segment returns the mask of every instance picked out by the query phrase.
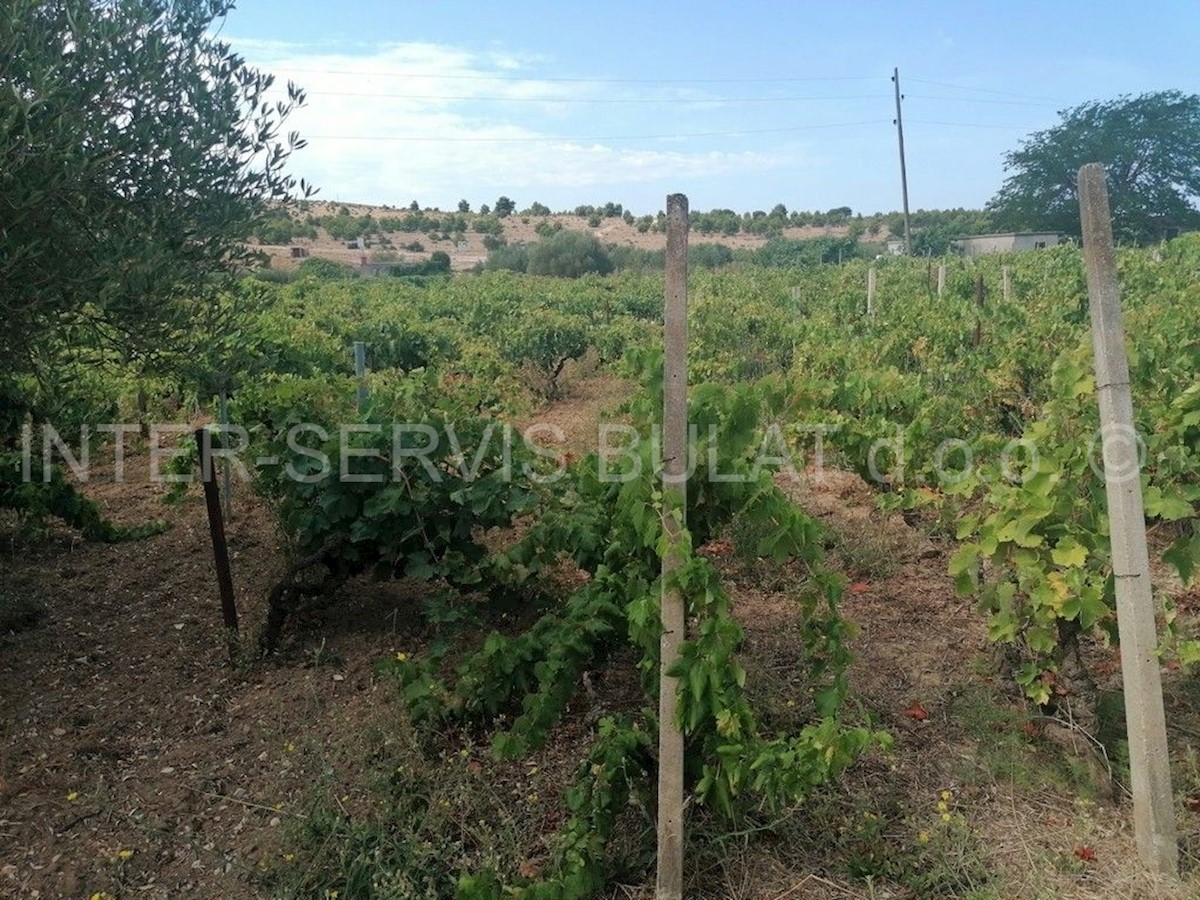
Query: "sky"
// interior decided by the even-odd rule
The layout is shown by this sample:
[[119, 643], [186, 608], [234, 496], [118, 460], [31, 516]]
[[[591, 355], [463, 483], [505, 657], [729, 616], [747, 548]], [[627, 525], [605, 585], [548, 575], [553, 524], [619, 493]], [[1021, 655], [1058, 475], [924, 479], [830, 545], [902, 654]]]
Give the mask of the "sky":
[[1157, 0], [1136, 6], [1112, 0], [981, 3], [886, 2], [675, 2], [522, 2], [242, 0], [221, 25], [220, 36], [249, 62], [307, 90], [307, 104], [286, 121], [307, 140], [290, 169], [319, 187], [318, 200], [450, 208], [465, 198], [474, 209], [505, 194], [522, 210], [536, 200], [556, 211], [612, 201], [640, 214], [662, 210], [667, 193], [685, 192], [692, 208], [824, 210], [844, 205], [863, 213], [900, 209], [901, 197], [892, 70], [900, 69], [910, 208], [981, 207], [1004, 180], [1004, 157], [1025, 135], [1060, 122], [1059, 111], [1084, 102], [1167, 88], [1200, 94], [1200, 4], [1192, 0]]

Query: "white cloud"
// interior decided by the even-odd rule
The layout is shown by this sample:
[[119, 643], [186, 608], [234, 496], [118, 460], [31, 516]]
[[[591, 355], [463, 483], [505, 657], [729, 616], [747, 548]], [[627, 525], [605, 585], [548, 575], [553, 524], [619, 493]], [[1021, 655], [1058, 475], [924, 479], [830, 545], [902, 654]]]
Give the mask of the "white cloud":
[[[352, 54], [342, 45], [304, 44], [228, 38], [235, 49], [256, 66], [275, 73], [281, 86], [291, 79], [308, 92], [308, 103], [286, 123], [309, 141], [293, 162], [293, 171], [320, 187], [322, 199], [404, 204], [415, 198], [424, 204], [446, 207], [464, 196], [474, 203], [490, 202], [501, 193], [518, 194], [521, 205], [537, 198], [555, 207], [594, 201], [599, 194], [628, 202], [637, 185], [688, 180], [736, 172], [750, 174], [798, 164], [803, 155], [796, 144], [782, 150], [712, 150], [697, 140], [613, 140], [611, 136], [671, 133], [661, 108], [619, 103], [625, 86], [522, 76], [539, 60], [504, 50], [475, 50], [430, 43], [378, 44]], [[702, 91], [658, 87], [655, 94], [677, 110], [712, 103]]]

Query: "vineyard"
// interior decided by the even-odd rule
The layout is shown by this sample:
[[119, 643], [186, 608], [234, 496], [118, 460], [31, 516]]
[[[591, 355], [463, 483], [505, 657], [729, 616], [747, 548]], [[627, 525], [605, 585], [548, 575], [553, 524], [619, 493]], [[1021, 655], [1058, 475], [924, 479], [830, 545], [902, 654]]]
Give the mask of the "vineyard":
[[[569, 279], [494, 273], [346, 281], [309, 275], [283, 285], [248, 279], [197, 322], [189, 354], [123, 358], [102, 346], [73, 349], [70, 362], [21, 387], [34, 421], [53, 423], [69, 454], [80, 455], [84, 423], [171, 423], [169, 474], [188, 478], [197, 468], [189, 428], [205, 422], [234, 460], [229, 533], [244, 627], [234, 663], [227, 662], [198, 486], [150, 481], [155, 432], [129, 430], [123, 481], [111, 446], [90, 433], [91, 479], [74, 486], [62, 451], [50, 485], [23, 482], [20, 450], [3, 451], [0, 504], [12, 589], [33, 599], [2, 621], [0, 669], [8, 757], [0, 760], [0, 886], [17, 896], [134, 896], [142, 889], [194, 896], [550, 898], [649, 897], [653, 873], [663, 504], [661, 452], [663, 276], [627, 273]], [[1196, 716], [1200, 470], [1200, 240], [1186, 235], [1155, 249], [1121, 250], [1119, 263], [1160, 626], [1186, 886], [1166, 887], [1138, 873], [1123, 809], [1129, 776], [1087, 297], [1079, 250], [1068, 246], [1006, 258], [861, 260], [794, 270], [734, 266], [694, 273], [689, 282], [691, 474], [682, 563], [665, 586], [683, 593], [689, 625], [677, 674], [688, 794], [688, 897], [1187, 896], [1200, 843], [1200, 717]], [[366, 345], [366, 375], [355, 376], [351, 347]]]

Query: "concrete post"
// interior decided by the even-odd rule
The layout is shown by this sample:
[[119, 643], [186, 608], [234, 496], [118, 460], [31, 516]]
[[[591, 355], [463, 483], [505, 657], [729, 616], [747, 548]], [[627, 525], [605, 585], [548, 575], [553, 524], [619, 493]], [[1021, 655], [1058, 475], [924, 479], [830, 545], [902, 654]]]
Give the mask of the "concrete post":
[[939, 264], [937, 274], [937, 296], [940, 300], [945, 292], [946, 278], [946, 265], [944, 264]]
[[1143, 863], [1154, 872], [1177, 875], [1178, 857], [1155, 621], [1140, 478], [1139, 441], [1135, 431], [1112, 232], [1111, 216], [1103, 166], [1094, 162], [1079, 169], [1078, 179], [1084, 252], [1090, 307], [1110, 530], [1129, 748], [1136, 844]]
[[876, 281], [876, 270], [873, 266], [868, 269], [867, 290], [867, 316], [873, 316], [875, 309]]

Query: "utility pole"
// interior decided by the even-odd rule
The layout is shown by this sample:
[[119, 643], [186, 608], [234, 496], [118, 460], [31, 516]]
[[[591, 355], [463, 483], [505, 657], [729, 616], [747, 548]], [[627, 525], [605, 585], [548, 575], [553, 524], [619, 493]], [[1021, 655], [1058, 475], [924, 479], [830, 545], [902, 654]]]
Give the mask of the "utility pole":
[[894, 122], [897, 127], [899, 149], [904, 225], [904, 247], [905, 255], [911, 255], [911, 239], [905, 153], [902, 121], [901, 102], [902, 98], [897, 66], [894, 70], [892, 78], [894, 85], [896, 116]]

